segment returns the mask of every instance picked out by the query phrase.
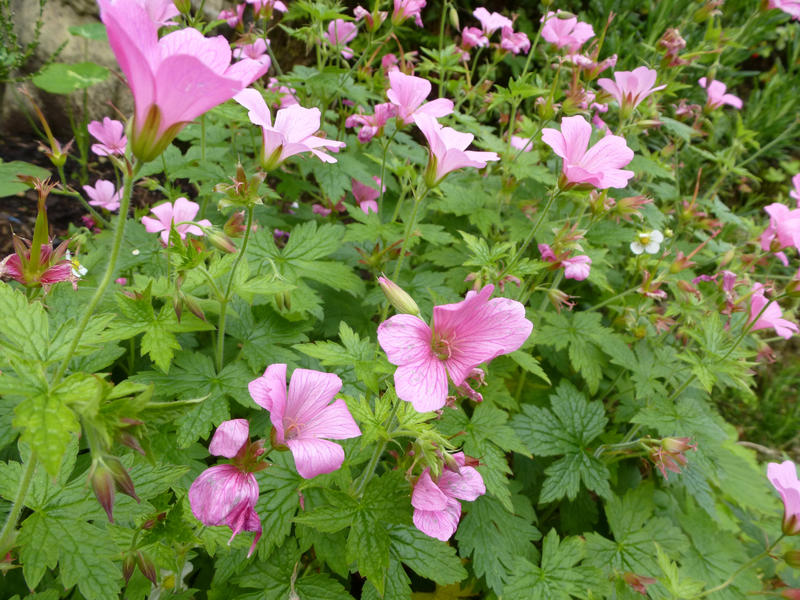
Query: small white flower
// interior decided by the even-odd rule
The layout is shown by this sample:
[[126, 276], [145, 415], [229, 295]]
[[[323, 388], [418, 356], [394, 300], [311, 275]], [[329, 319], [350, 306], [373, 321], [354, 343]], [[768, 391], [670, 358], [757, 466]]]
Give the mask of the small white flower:
[[65, 253], [65, 259], [71, 263], [71, 273], [73, 277], [77, 278], [81, 278], [85, 276], [88, 272], [87, 268], [81, 265], [77, 258], [72, 258], [71, 254], [68, 249]]
[[639, 255], [645, 252], [649, 254], [656, 254], [659, 250], [661, 241], [662, 243], [664, 239], [663, 234], [657, 230], [653, 230], [648, 232], [642, 232], [637, 234], [637, 240], [631, 243], [630, 246], [631, 250], [634, 254]]
[[135, 249], [131, 251], [131, 254], [134, 256], [138, 256], [140, 254], [140, 250], [139, 249]]

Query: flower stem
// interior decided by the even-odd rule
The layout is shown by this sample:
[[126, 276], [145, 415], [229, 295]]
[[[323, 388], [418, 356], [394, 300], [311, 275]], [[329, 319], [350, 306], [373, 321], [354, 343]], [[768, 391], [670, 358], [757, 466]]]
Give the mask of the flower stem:
[[252, 204], [248, 206], [247, 220], [244, 238], [241, 247], [233, 265], [230, 273], [225, 293], [221, 300], [220, 312], [218, 326], [216, 352], [216, 365], [218, 374], [222, 370], [224, 354], [224, 338], [225, 334], [227, 306], [230, 299], [235, 275], [239, 265], [245, 254], [253, 224], [254, 212], [254, 208]]
[[0, 557], [5, 556], [12, 549], [16, 536], [16, 527], [18, 519], [24, 505], [24, 502], [37, 465], [37, 458], [34, 452], [31, 455], [26, 463], [13, 504], [0, 533]]
[[406, 223], [406, 227], [397, 263], [396, 263], [392, 278], [396, 280], [404, 260], [406, 248], [408, 244], [409, 239], [416, 224], [417, 220], [418, 209], [421, 202], [427, 194], [430, 188], [428, 188], [420, 195], [415, 193], [414, 206], [410, 220]]
[[541, 226], [555, 199], [560, 193], [559, 187], [554, 187], [548, 199], [546, 204], [522, 245], [498, 276], [499, 279], [513, 268], [519, 261], [529, 246]]
[[785, 536], [783, 532], [776, 540], [761, 553], [747, 561], [742, 565], [724, 582], [699, 594], [696, 598], [702, 598], [726, 588], [733, 583], [736, 577], [748, 568], [769, 554]]
[[388, 431], [392, 427], [399, 405], [399, 401], [395, 400], [390, 414], [386, 422], [387, 436], [381, 443], [377, 445], [367, 465], [355, 490], [356, 495], [360, 496], [363, 492], [367, 484], [373, 475], [377, 466], [379, 460], [387, 446], [390, 440], [390, 435]]
[[124, 177], [123, 194], [120, 203], [119, 215], [116, 226], [109, 259], [105, 272], [76, 329], [75, 334], [69, 347], [51, 382], [54, 387], [61, 380], [88, 324], [105, 292], [112, 280], [123, 239], [132, 192], [133, 184], [137, 176], [141, 163], [137, 162]]

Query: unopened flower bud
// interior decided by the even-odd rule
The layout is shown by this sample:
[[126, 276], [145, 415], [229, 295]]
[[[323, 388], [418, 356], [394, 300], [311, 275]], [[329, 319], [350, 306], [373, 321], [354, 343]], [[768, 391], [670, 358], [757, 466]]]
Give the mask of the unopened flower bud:
[[378, 278], [378, 282], [386, 297], [398, 313], [415, 315], [419, 316], [420, 311], [418, 306], [411, 296], [395, 283], [384, 276]]
[[175, 6], [182, 14], [189, 15], [191, 10], [191, 0], [172, 0]]
[[444, 453], [444, 461], [448, 469], [457, 473], [461, 472], [460, 471], [460, 466], [453, 456], [447, 453]]
[[697, 445], [692, 443], [691, 445], [689, 437], [684, 437], [678, 438], [672, 437], [662, 438], [661, 445], [665, 451], [680, 453], [685, 452], [691, 449], [696, 451]]
[[106, 465], [112, 474], [117, 488], [123, 493], [133, 498], [138, 502], [141, 502], [136, 494], [133, 482], [127, 471], [117, 457], [109, 456], [105, 458]]
[[133, 554], [126, 554], [123, 560], [122, 569], [123, 578], [127, 584], [131, 577], [133, 573], [135, 566], [135, 558]]
[[106, 512], [110, 522], [113, 522], [113, 506], [115, 495], [115, 487], [113, 475], [103, 461], [100, 460], [93, 463], [89, 476], [90, 481], [97, 500]]
[[158, 585], [158, 581], [156, 568], [152, 560], [146, 555], [140, 551], [137, 551], [136, 556], [136, 563], [141, 573], [155, 585]]
[[786, 552], [783, 556], [783, 560], [790, 566], [797, 569], [800, 569], [800, 550], [791, 550]]
[[238, 211], [233, 213], [223, 227], [223, 230], [226, 235], [232, 238], [236, 238], [241, 237], [244, 233], [246, 228], [245, 225], [245, 211]]
[[449, 19], [451, 24], [456, 30], [460, 30], [460, 23], [458, 13], [455, 7], [451, 5], [449, 11]]

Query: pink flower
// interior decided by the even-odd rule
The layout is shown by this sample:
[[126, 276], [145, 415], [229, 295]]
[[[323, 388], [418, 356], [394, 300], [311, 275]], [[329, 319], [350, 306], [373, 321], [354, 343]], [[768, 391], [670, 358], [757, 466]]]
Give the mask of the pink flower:
[[340, 49], [341, 54], [344, 58], [349, 59], [353, 57], [353, 50], [345, 45], [357, 36], [357, 26], [351, 22], [341, 19], [337, 19], [330, 22], [327, 31], [327, 40], [329, 44], [335, 48]]
[[597, 63], [597, 56], [586, 56], [579, 54], [572, 54], [564, 57], [566, 61], [571, 62], [586, 74], [588, 80], [592, 79], [605, 70], [615, 66], [618, 59], [617, 55], [615, 54]]
[[121, 277], [116, 279], [115, 278], [115, 283], [121, 286], [123, 286], [127, 285], [128, 281], [127, 278], [123, 277]]
[[543, 129], [542, 140], [553, 149], [555, 153], [563, 159], [562, 172], [568, 182], [574, 184], [586, 183], [600, 189], [613, 188], [624, 188], [630, 178], [634, 176], [633, 171], [619, 169], [632, 161], [634, 153], [627, 145], [624, 138], [616, 135], [607, 135], [600, 139], [592, 148], [588, 149], [592, 126], [580, 115], [562, 118], [560, 131], [550, 128]]
[[117, 154], [124, 155], [127, 142], [127, 138], [124, 133], [124, 125], [119, 121], [104, 117], [103, 121], [93, 121], [88, 124], [88, 132], [101, 143], [91, 145], [92, 152], [99, 156], [105, 156]]
[[102, 21], [106, 26], [109, 42], [134, 96], [135, 112], [131, 129], [131, 147], [135, 156], [143, 161], [150, 161], [159, 155], [186, 124], [207, 111], [230, 98], [266, 72], [266, 65], [247, 59], [231, 65], [231, 50], [225, 37], [205, 38], [197, 29], [187, 28], [172, 32], [158, 40], [158, 27], [136, 0], [99, 0]]
[[246, 2], [253, 5], [254, 15], [258, 17], [269, 18], [274, 10], [284, 13], [288, 11], [287, 7], [281, 0], [246, 0]]
[[42, 244], [37, 264], [33, 264], [30, 247], [25, 248], [24, 244], [16, 248], [16, 253], [8, 256], [0, 262], [0, 277], [12, 278], [24, 286], [29, 287], [41, 285], [46, 287], [62, 281], [71, 281], [77, 289], [76, 278], [72, 272], [72, 266], [71, 261], [64, 259], [67, 248], [67, 242], [63, 242], [54, 251], [51, 244]]
[[370, 11], [359, 5], [354, 8], [353, 11], [354, 16], [357, 22], [363, 20], [364, 20], [368, 27], [371, 31], [377, 28], [384, 22], [388, 15], [386, 11], [378, 11], [378, 19], [377, 24]]
[[585, 280], [589, 275], [592, 261], [591, 258], [585, 255], [580, 255], [562, 260], [562, 265], [564, 268], [564, 277], [567, 279], [573, 279], [579, 281]]
[[383, 103], [375, 106], [373, 115], [354, 114], [348, 117], [345, 122], [345, 127], [352, 127], [361, 126], [358, 132], [358, 139], [360, 143], [367, 143], [374, 137], [380, 134], [383, 128], [390, 118], [396, 116], [397, 112], [397, 107], [391, 103]]
[[423, 28], [423, 23], [421, 17], [421, 11], [426, 5], [426, 0], [394, 0], [394, 8], [392, 18], [392, 23], [397, 26], [408, 19], [413, 17], [416, 25]]
[[768, 8], [780, 10], [790, 15], [792, 19], [800, 21], [800, 0], [768, 0]]
[[384, 55], [381, 59], [381, 67], [386, 74], [399, 70], [398, 66], [399, 60], [395, 54], [391, 53]]
[[514, 33], [511, 27], [503, 27], [502, 32], [502, 36], [500, 45], [501, 49], [508, 51], [516, 55], [522, 52], [527, 53], [531, 45], [529, 37], [523, 32]]
[[367, 214], [370, 212], [378, 213], [378, 207], [377, 200], [381, 194], [380, 187], [385, 191], [385, 185], [381, 186], [381, 179], [377, 176], [372, 176], [379, 189], [376, 189], [368, 185], [362, 183], [353, 178], [351, 187], [353, 195], [363, 212]]
[[147, 13], [152, 22], [160, 26], [173, 26], [177, 24], [172, 18], [180, 14], [180, 12], [176, 7], [173, 0], [135, 0]]
[[794, 199], [795, 199], [797, 203], [797, 207], [800, 208], [800, 172], [792, 178], [792, 184], [794, 188], [793, 190], [789, 192], [789, 196]]
[[248, 116], [253, 123], [262, 127], [263, 137], [263, 152], [261, 160], [262, 167], [269, 172], [289, 157], [305, 152], [310, 152], [324, 162], [333, 163], [337, 162], [335, 158], [326, 153], [325, 149], [336, 151], [346, 145], [342, 142], [329, 140], [313, 135], [319, 130], [321, 113], [318, 108], [307, 109], [297, 104], [278, 110], [273, 124], [269, 109], [261, 94], [253, 89], [246, 89], [236, 95], [233, 99], [249, 110]]
[[167, 202], [152, 208], [151, 212], [156, 218], [146, 216], [141, 218], [146, 230], [151, 233], [161, 232], [161, 241], [168, 246], [170, 230], [173, 225], [183, 241], [188, 233], [201, 236], [205, 234], [199, 226], [212, 227], [211, 221], [204, 219], [194, 224], [193, 220], [200, 208], [198, 204], [180, 196], [175, 200], [174, 204]]
[[461, 505], [458, 500], [473, 501], [486, 492], [483, 480], [479, 472], [471, 466], [466, 466], [464, 454], [460, 452], [452, 456], [459, 470], [452, 470], [447, 463], [437, 481], [432, 480], [429, 467], [425, 469], [415, 484], [411, 501], [414, 508], [413, 521], [416, 527], [428, 536], [444, 541], [448, 541], [456, 531], [461, 513]]
[[111, 181], [105, 180], [98, 180], [94, 187], [85, 184], [83, 188], [87, 195], [90, 199], [89, 204], [95, 206], [99, 206], [107, 210], [112, 211], [116, 210], [120, 207], [121, 191], [116, 190], [114, 185]]
[[288, 445], [294, 458], [298, 473], [304, 478], [309, 479], [321, 474], [332, 472], [340, 468], [344, 459], [344, 450], [340, 445], [327, 439], [345, 439], [360, 436], [361, 432], [351, 415], [344, 400], [339, 399], [332, 401], [343, 385], [338, 375], [299, 368], [293, 371], [287, 396], [286, 389], [286, 364], [274, 364], [267, 367], [263, 376], [250, 382], [248, 387], [251, 396], [256, 403], [270, 412], [275, 443]]
[[776, 301], [768, 302], [764, 295], [764, 290], [763, 285], [756, 283], [753, 287], [754, 292], [751, 297], [750, 312], [748, 323], [754, 323], [751, 327], [751, 331], [773, 328], [778, 336], [788, 339], [794, 334], [798, 332], [798, 326], [794, 323], [782, 318], [782, 310]]
[[398, 366], [394, 378], [397, 395], [404, 401], [411, 402], [417, 411], [424, 412], [441, 409], [445, 404], [448, 390], [448, 375], [456, 387], [462, 385], [475, 367], [500, 355], [516, 351], [530, 335], [534, 325], [525, 318], [525, 307], [519, 302], [504, 298], [489, 299], [495, 286], [487, 285], [479, 292], [469, 291], [463, 301], [453, 304], [435, 306], [433, 310], [433, 328], [418, 317], [408, 314], [398, 314], [381, 323], [377, 331], [378, 340], [391, 363]]
[[769, 480], [779, 493], [784, 505], [784, 514], [782, 530], [785, 534], [790, 536], [800, 534], [800, 483], [798, 479], [795, 465], [792, 461], [788, 460], [781, 463], [768, 463], [767, 474]]
[[489, 12], [485, 7], [479, 7], [473, 11], [473, 16], [480, 21], [483, 30], [488, 36], [497, 30], [507, 27], [512, 28], [514, 23], [506, 17], [496, 12]]
[[709, 84], [706, 77], [703, 77], [698, 80], [699, 85], [707, 90], [707, 101], [706, 106], [710, 109], [715, 109], [721, 107], [724, 103], [737, 109], [741, 109], [743, 105], [742, 100], [738, 97], [732, 94], [726, 93], [726, 85], [719, 81], [713, 79]]
[[229, 544], [240, 531], [254, 531], [255, 535], [248, 554], [249, 558], [262, 534], [262, 527], [260, 519], [254, 508], [259, 498], [259, 486], [251, 470], [259, 470], [260, 465], [252, 466], [254, 461], [264, 451], [260, 444], [249, 444], [249, 422], [243, 418], [223, 422], [219, 425], [209, 445], [209, 451], [212, 455], [233, 459], [233, 464], [221, 464], [206, 469], [192, 484], [189, 490], [189, 499], [192, 512], [197, 519], [207, 526], [227, 525], [233, 531]]
[[780, 203], [769, 204], [764, 210], [770, 215], [770, 224], [760, 237], [761, 250], [775, 252], [791, 246], [800, 249], [800, 209], [791, 209]]
[[643, 66], [630, 71], [618, 71], [613, 74], [615, 82], [607, 78], [598, 79], [598, 85], [616, 99], [622, 111], [631, 111], [653, 92], [664, 89], [666, 85], [653, 87], [658, 73], [654, 70]]
[[547, 262], [550, 262], [554, 263], [559, 261], [552, 249], [550, 245], [546, 244], [538, 244], [538, 249], [540, 253], [543, 260]]
[[423, 114], [438, 118], [451, 114], [454, 106], [452, 100], [441, 98], [423, 104], [431, 91], [431, 85], [429, 81], [423, 78], [407, 75], [399, 71], [394, 71], [389, 73], [390, 88], [387, 92], [387, 96], [391, 103], [396, 106], [398, 120], [404, 124], [410, 124], [416, 115]]
[[221, 20], [226, 20], [227, 24], [232, 28], [235, 28], [243, 24], [243, 16], [246, 5], [245, 3], [241, 3], [236, 6], [234, 10], [222, 10], [219, 14], [217, 18]]
[[429, 187], [434, 187], [451, 171], [465, 167], [484, 168], [488, 161], [499, 161], [499, 156], [493, 152], [465, 151], [475, 137], [471, 134], [459, 132], [449, 127], [444, 127], [432, 116], [423, 113], [414, 116], [414, 121], [422, 132], [429, 144], [429, 160], [425, 175], [426, 181]]
[[582, 45], [595, 35], [591, 25], [583, 22], [579, 22], [577, 17], [560, 18], [557, 13], [552, 12], [548, 12], [546, 16], [542, 18], [544, 25], [541, 32], [542, 37], [548, 42], [553, 44], [558, 48], [566, 47], [569, 53], [577, 53]]
[[280, 95], [279, 96], [280, 104], [280, 108], [287, 108], [290, 106], [299, 104], [299, 102], [295, 96], [297, 90], [281, 84], [277, 78], [272, 77], [268, 79], [267, 91]]
[[267, 53], [267, 42], [262, 38], [257, 38], [253, 43], [241, 46], [233, 50], [233, 56], [238, 59], [251, 59], [265, 65], [268, 70], [271, 65], [271, 58]]
[[512, 147], [518, 150], [526, 152], [530, 152], [532, 149], [533, 139], [528, 137], [524, 137], [512, 135], [510, 143]]
[[474, 27], [465, 27], [462, 31], [462, 43], [465, 48], [470, 49], [474, 47], [485, 47], [489, 45], [489, 39], [484, 34], [482, 30]]

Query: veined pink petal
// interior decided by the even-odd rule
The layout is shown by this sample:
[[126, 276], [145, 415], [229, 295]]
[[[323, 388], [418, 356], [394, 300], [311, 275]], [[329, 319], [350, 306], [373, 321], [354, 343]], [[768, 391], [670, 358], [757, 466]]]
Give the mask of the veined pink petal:
[[200, 207], [197, 203], [190, 201], [184, 197], [180, 197], [175, 200], [173, 207], [173, 219], [176, 224], [188, 221], [193, 221], [198, 212]]
[[241, 503], [254, 507], [259, 495], [259, 488], [254, 476], [250, 473], [240, 471], [234, 464], [221, 464], [206, 469], [192, 484], [189, 490], [189, 498], [192, 511], [196, 518], [206, 525], [215, 526], [226, 524], [229, 514]]
[[291, 439], [290, 428], [296, 427], [298, 433], [305, 435], [306, 425], [311, 422], [325, 410], [342, 387], [341, 379], [334, 374], [299, 368], [294, 370], [290, 381], [287, 402], [287, 407], [283, 417], [286, 430], [286, 438]]
[[403, 365], [413, 363], [422, 358], [432, 357], [431, 345], [432, 333], [428, 325], [418, 317], [408, 314], [399, 314], [391, 317], [379, 325], [377, 332], [377, 337], [380, 345], [386, 354], [390, 363], [397, 365]]
[[337, 399], [306, 421], [305, 421], [301, 431], [302, 438], [311, 437], [333, 439], [346, 439], [359, 436], [361, 432], [343, 399]]
[[577, 115], [572, 117], [563, 117], [561, 124], [561, 134], [565, 141], [566, 153], [565, 160], [570, 164], [578, 164], [582, 162], [582, 158], [586, 155], [588, 146], [592, 131], [591, 125], [581, 116]]
[[286, 441], [293, 455], [298, 473], [305, 479], [310, 479], [318, 475], [332, 472], [340, 468], [344, 459], [344, 449], [336, 443], [321, 439], [304, 437], [296, 439], [290, 439]]
[[415, 114], [426, 114], [436, 118], [446, 116], [452, 113], [454, 108], [454, 104], [452, 100], [444, 98], [439, 98], [426, 103], [419, 107], [415, 112]]
[[445, 510], [437, 511], [430, 511], [415, 509], [413, 515], [413, 521], [415, 526], [422, 532], [431, 537], [444, 541], [448, 541], [456, 531], [461, 513], [461, 505], [457, 500], [449, 498]]
[[479, 472], [473, 467], [461, 466], [459, 473], [448, 469], [444, 469], [438, 481], [438, 485], [448, 497], [469, 501], [473, 501], [480, 496], [486, 493], [485, 485]]
[[417, 509], [429, 511], [440, 511], [446, 509], [448, 497], [432, 479], [430, 475], [430, 470], [426, 467], [414, 486], [411, 501], [412, 506]]
[[282, 443], [285, 439], [283, 420], [287, 404], [286, 381], [286, 364], [273, 364], [268, 366], [262, 376], [250, 382], [248, 388], [250, 395], [257, 404], [270, 412], [270, 420], [276, 431], [277, 440]]
[[484, 32], [488, 35], [490, 35], [495, 31], [507, 27], [512, 27], [513, 23], [510, 19], [496, 12], [489, 12], [485, 7], [479, 7], [473, 11], [473, 16], [480, 21]]
[[248, 559], [252, 554], [256, 545], [262, 535], [262, 527], [260, 519], [252, 506], [246, 503], [242, 502], [233, 509], [226, 520], [226, 524], [232, 529], [232, 535], [228, 542], [229, 546], [236, 535], [242, 531], [248, 531], [255, 532], [254, 538], [247, 555]]
[[230, 459], [235, 457], [249, 439], [249, 422], [245, 419], [233, 419], [221, 423], [217, 428], [213, 436], [209, 445], [209, 451], [212, 455], [223, 456]]
[[249, 110], [248, 117], [252, 123], [263, 127], [272, 128], [272, 122], [270, 112], [266, 102], [260, 92], [252, 88], [246, 88], [235, 95], [233, 99], [244, 107]]
[[433, 355], [427, 358], [421, 358], [416, 362], [403, 365], [398, 367], [394, 376], [395, 387], [398, 397], [402, 400], [411, 402], [415, 410], [419, 412], [427, 412], [441, 409], [446, 404], [448, 385], [445, 364]]
[[784, 504], [784, 532], [791, 536], [800, 533], [800, 485], [798, 481], [795, 464], [788, 460], [781, 463], [768, 463], [767, 477], [779, 493]]

